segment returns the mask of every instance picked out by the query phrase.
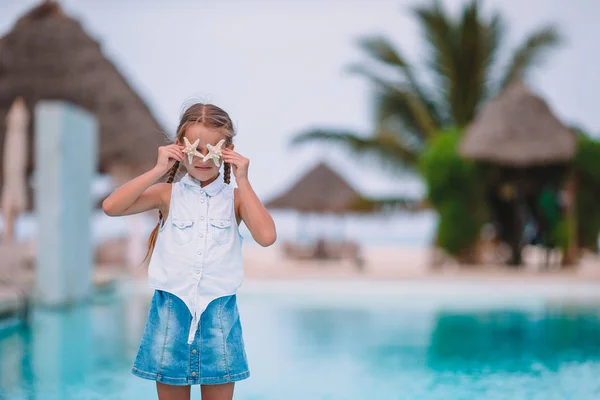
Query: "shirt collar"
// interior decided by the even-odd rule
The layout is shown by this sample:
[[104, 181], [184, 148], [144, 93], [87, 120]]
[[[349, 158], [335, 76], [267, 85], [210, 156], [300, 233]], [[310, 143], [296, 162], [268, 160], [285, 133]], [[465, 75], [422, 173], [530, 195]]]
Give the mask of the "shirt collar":
[[224, 186], [225, 182], [219, 176], [212, 182], [208, 186], [201, 187], [200, 181], [186, 173], [186, 175], [180, 181], [187, 187], [198, 191], [202, 193], [206, 193], [210, 198], [218, 194]]

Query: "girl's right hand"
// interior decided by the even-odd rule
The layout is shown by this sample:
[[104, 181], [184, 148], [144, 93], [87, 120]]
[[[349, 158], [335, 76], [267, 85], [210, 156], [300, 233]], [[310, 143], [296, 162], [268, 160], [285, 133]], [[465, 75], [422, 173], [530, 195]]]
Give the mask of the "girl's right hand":
[[165, 173], [169, 171], [177, 161], [183, 161], [184, 154], [182, 150], [183, 150], [184, 146], [180, 146], [176, 144], [170, 144], [172, 145], [163, 146], [159, 147], [158, 151], [158, 155], [157, 162], [155, 168], [163, 173]]

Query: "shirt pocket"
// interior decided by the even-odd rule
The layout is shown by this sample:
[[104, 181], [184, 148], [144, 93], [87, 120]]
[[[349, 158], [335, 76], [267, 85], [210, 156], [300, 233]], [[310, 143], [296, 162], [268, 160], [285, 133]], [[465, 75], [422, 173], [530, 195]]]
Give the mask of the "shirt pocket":
[[194, 221], [185, 219], [177, 219], [173, 218], [172, 222], [173, 226], [172, 232], [173, 240], [177, 243], [181, 245], [188, 244], [186, 243], [190, 242], [193, 236], [193, 227]]
[[231, 220], [223, 218], [210, 218], [210, 224], [212, 228], [212, 232], [213, 238], [217, 243], [222, 244], [226, 243], [230, 240], [231, 234]]

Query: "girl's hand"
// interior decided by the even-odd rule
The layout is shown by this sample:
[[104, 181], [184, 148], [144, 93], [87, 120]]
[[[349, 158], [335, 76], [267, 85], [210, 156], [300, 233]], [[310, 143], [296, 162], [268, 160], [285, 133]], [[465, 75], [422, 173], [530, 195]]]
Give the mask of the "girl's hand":
[[228, 163], [232, 164], [232, 170], [234, 174], [236, 181], [240, 181], [248, 178], [248, 170], [250, 161], [238, 153], [228, 148], [222, 149], [223, 160]]
[[170, 170], [177, 161], [182, 161], [184, 156], [182, 149], [185, 147], [174, 144], [170, 145], [164, 146], [159, 147], [158, 151], [158, 155], [157, 162], [155, 168], [164, 174]]

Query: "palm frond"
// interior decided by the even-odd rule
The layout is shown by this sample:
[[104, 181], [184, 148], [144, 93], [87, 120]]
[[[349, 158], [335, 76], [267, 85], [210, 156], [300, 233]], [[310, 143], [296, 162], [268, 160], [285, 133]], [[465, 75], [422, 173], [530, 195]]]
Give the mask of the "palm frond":
[[407, 75], [412, 76], [412, 72], [408, 63], [404, 58], [392, 45], [387, 39], [382, 36], [369, 36], [367, 37], [363, 37], [358, 40], [358, 46], [372, 58], [385, 64], [402, 69]]
[[381, 36], [372, 36], [359, 39], [358, 44], [369, 56], [375, 60], [392, 67], [396, 68], [409, 87], [420, 99], [425, 100], [428, 98], [422, 86], [416, 78], [409, 63], [391, 44], [388, 40]]
[[386, 124], [386, 121], [392, 120], [401, 121], [403, 130], [411, 131], [423, 143], [437, 132], [439, 127], [425, 106], [417, 98], [413, 93], [407, 90], [403, 90], [390, 88], [383, 88], [376, 93], [376, 117], [379, 125]]
[[444, 100], [450, 120], [448, 125], [465, 126], [474, 118], [478, 106], [489, 97], [491, 69], [497, 55], [500, 43], [504, 36], [503, 20], [496, 14], [488, 21], [481, 16], [480, 1], [472, 0], [463, 9], [459, 20], [451, 20], [438, 0], [431, 5], [415, 8], [414, 12], [423, 29], [430, 52], [429, 64]]
[[447, 90], [449, 85], [455, 80], [456, 74], [455, 49], [454, 38], [455, 34], [451, 21], [443, 9], [439, 1], [435, 1], [429, 6], [414, 7], [413, 11], [417, 20], [420, 24], [425, 36], [426, 41], [431, 54], [428, 62], [433, 71], [437, 76], [439, 85], [442, 86], [437, 89]]
[[555, 48], [562, 42], [562, 38], [556, 27], [551, 25], [540, 29], [529, 35], [522, 45], [517, 48], [505, 73], [504, 78], [500, 84], [502, 89], [515, 80], [522, 79], [527, 72], [533, 67], [540, 64], [544, 61], [544, 57], [550, 50]]
[[492, 78], [496, 71], [498, 60], [499, 51], [506, 35], [506, 29], [504, 21], [501, 15], [497, 13], [495, 13], [488, 24], [483, 26], [482, 39], [482, 44], [484, 51], [484, 55], [486, 58], [486, 63], [485, 67], [488, 75], [485, 90], [482, 97], [482, 102], [489, 100], [492, 95], [497, 93], [498, 91]]
[[364, 76], [366, 78], [375, 84], [376, 88], [379, 89], [396, 88], [400, 86], [398, 83], [390, 80], [381, 76], [362, 64], [351, 64], [345, 69], [350, 73]]
[[341, 130], [329, 129], [312, 129], [300, 133], [293, 138], [290, 144], [295, 146], [312, 142], [324, 142], [334, 144], [345, 148], [358, 156], [374, 155], [381, 161], [386, 164], [390, 164], [395, 167], [408, 168], [412, 167], [416, 164], [418, 156], [414, 149], [404, 146], [402, 142], [392, 135], [387, 135], [377, 134], [372, 137], [362, 137], [353, 132]]
[[375, 97], [375, 106], [376, 118], [378, 125], [387, 123], [385, 121], [396, 120], [401, 121], [404, 130], [411, 131], [423, 144], [427, 139], [427, 134], [424, 134], [422, 128], [419, 124], [411, 105], [407, 102], [406, 96], [399, 96], [396, 90], [390, 91], [381, 90], [376, 92]]
[[456, 126], [465, 126], [474, 118], [477, 108], [487, 96], [488, 81], [490, 74], [490, 62], [497, 50], [497, 46], [493, 47], [498, 33], [496, 24], [500, 23], [500, 20], [492, 20], [489, 25], [482, 19], [478, 1], [474, 0], [465, 6], [461, 18], [456, 26], [456, 53], [454, 58], [456, 62], [456, 79], [451, 95], [452, 103], [451, 107], [454, 120]]
[[[412, 92], [416, 98], [418, 102], [422, 103], [430, 115], [430, 119], [434, 121], [436, 126], [439, 126], [441, 122], [440, 111], [437, 103], [433, 100], [434, 96], [419, 81], [416, 77], [410, 64], [392, 44], [385, 38], [381, 36], [370, 36], [359, 39], [358, 44], [363, 51], [374, 60], [397, 70], [401, 79], [401, 84]], [[374, 74], [363, 65], [350, 65], [349, 71], [361, 74], [368, 77]]]
[[394, 140], [400, 142], [405, 147], [410, 149], [415, 153], [420, 153], [424, 148], [428, 139], [424, 140], [423, 137], [413, 130], [407, 128], [403, 119], [392, 116], [382, 121], [376, 126], [374, 134], [377, 137], [392, 138], [389, 140]]
[[[384, 108], [380, 108], [381, 102], [376, 103], [376, 117], [379, 122], [388, 117], [391, 112], [398, 117], [405, 120], [406, 126], [410, 126], [424, 138], [430, 137], [438, 131], [440, 124], [439, 117], [434, 105], [425, 98], [422, 98], [409, 88], [403, 88], [399, 85], [377, 75], [370, 70], [361, 65], [355, 65], [352, 72], [359, 73], [375, 83], [377, 96], [385, 99], [386, 103]], [[395, 113], [392, 103], [400, 107]]]

